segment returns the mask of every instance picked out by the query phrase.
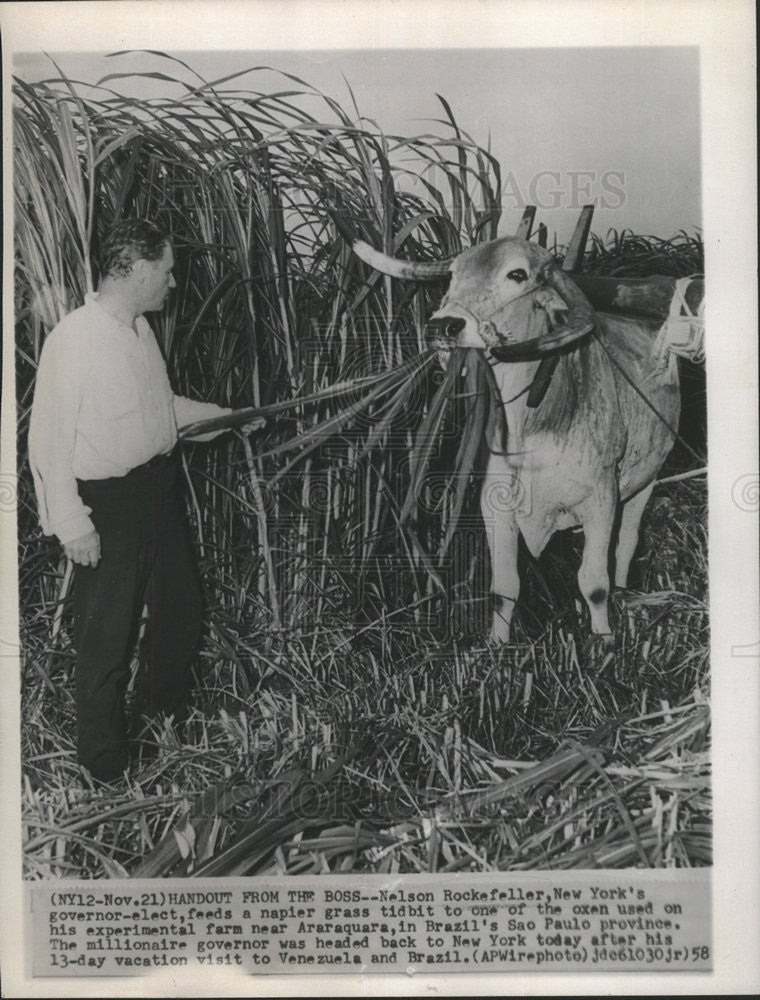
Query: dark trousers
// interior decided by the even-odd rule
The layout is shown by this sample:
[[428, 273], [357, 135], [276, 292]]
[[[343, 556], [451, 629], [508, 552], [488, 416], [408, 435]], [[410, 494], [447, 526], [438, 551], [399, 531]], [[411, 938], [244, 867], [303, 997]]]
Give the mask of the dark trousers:
[[91, 518], [101, 538], [101, 560], [96, 568], [74, 565], [74, 636], [77, 653], [75, 695], [77, 715], [77, 741], [79, 761], [100, 781], [118, 778], [128, 764], [127, 728], [124, 703], [130, 664], [142, 607], [148, 605], [149, 621], [143, 641], [135, 702], [136, 710], [151, 716], [172, 714], [179, 723], [186, 713], [191, 681], [190, 664], [201, 630], [202, 596], [186, 521], [178, 491], [176, 465], [169, 457], [160, 457], [117, 479], [78, 481], [79, 494], [92, 511]]

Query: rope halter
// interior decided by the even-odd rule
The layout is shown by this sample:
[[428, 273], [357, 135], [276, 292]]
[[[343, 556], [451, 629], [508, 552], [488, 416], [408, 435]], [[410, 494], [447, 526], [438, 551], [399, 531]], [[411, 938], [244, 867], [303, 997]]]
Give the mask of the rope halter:
[[704, 362], [704, 298], [700, 303], [696, 313], [692, 312], [686, 300], [686, 291], [694, 275], [676, 280], [668, 317], [659, 332], [653, 348], [653, 356], [660, 366], [666, 366], [670, 352], [696, 363]]

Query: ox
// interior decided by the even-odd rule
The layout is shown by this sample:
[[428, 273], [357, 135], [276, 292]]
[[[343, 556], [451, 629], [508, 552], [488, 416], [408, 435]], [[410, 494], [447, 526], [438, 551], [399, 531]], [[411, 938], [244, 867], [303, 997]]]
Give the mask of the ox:
[[[585, 537], [578, 582], [589, 609], [592, 631], [610, 643], [609, 600], [611, 562], [616, 586], [625, 587], [643, 513], [657, 475], [672, 446], [681, 407], [676, 356], [653, 350], [660, 321], [597, 313], [580, 289], [541, 246], [513, 236], [474, 246], [447, 262], [417, 263], [394, 259], [357, 240], [352, 250], [375, 269], [400, 278], [430, 280], [450, 275], [449, 289], [426, 329], [431, 345], [444, 352], [456, 346], [485, 350], [501, 397], [507, 426], [506, 449], [489, 448], [481, 505], [491, 555], [494, 602], [491, 638], [499, 643], [509, 640], [511, 618], [520, 590], [517, 561], [519, 534], [537, 558], [555, 531], [580, 525]], [[502, 483], [510, 488], [515, 503], [494, 503]]]

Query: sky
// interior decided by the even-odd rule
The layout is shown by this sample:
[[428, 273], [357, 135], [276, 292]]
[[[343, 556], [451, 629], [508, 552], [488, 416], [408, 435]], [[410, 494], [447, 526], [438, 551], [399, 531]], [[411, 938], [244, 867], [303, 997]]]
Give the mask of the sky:
[[[667, 238], [682, 229], [694, 233], [701, 225], [699, 54], [697, 47], [463, 49], [373, 49], [326, 51], [172, 51], [206, 80], [255, 66], [268, 66], [293, 74], [337, 100], [345, 110], [353, 106], [349, 87], [363, 116], [373, 119], [386, 133], [409, 135], [442, 131], [443, 108], [435, 94], [446, 98], [460, 127], [495, 156], [502, 166], [502, 236], [515, 230], [525, 203], [538, 205], [537, 221], [544, 222], [560, 244], [568, 241], [582, 204], [596, 204], [592, 230], [603, 237], [611, 228]], [[109, 73], [156, 70], [183, 72], [150, 54], [131, 52], [107, 58], [105, 53], [75, 53], [51, 54], [67, 76], [91, 85]], [[23, 53], [15, 57], [14, 72], [29, 82], [56, 74], [53, 65], [42, 53]], [[109, 87], [141, 97], [179, 92], [158, 80], [110, 81]], [[283, 89], [283, 77], [259, 72], [246, 75], [235, 87]]]

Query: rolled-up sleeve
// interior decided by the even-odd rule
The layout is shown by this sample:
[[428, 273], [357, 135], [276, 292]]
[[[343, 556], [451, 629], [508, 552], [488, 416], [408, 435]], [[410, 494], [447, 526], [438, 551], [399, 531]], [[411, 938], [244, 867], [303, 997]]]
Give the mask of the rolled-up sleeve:
[[[185, 397], [174, 395], [173, 402], [175, 417], [178, 430], [193, 423], [228, 415], [234, 411], [230, 408], [222, 407], [212, 403], [198, 401]], [[225, 433], [224, 429], [200, 435], [195, 435], [187, 440], [203, 442], [212, 440], [220, 434]]]
[[32, 408], [28, 443], [30, 465], [33, 476], [41, 526], [46, 535], [56, 534], [62, 543], [68, 543], [95, 530], [90, 517], [91, 509], [84, 504], [79, 495], [73, 465], [77, 418], [81, 402], [82, 368], [75, 346], [53, 332], [45, 342], [39, 362]]

